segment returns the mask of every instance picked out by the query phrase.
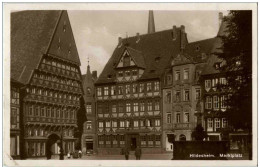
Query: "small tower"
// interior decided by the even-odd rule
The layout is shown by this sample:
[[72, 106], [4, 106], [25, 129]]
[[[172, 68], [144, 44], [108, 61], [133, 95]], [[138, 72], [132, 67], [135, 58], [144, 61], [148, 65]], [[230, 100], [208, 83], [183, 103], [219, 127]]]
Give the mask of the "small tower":
[[152, 10], [149, 11], [148, 26], [148, 34], [154, 33], [155, 31], [155, 26], [153, 12]]

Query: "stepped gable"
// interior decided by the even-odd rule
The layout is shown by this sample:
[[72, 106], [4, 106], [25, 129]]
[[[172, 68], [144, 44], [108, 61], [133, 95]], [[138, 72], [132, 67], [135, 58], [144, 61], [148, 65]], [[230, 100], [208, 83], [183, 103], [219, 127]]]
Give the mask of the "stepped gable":
[[[145, 79], [149, 79], [160, 78], [164, 71], [166, 67], [170, 66], [170, 61], [173, 57], [177, 56], [180, 52], [180, 28], [177, 28], [177, 36], [175, 40], [173, 40], [173, 33], [172, 29], [153, 33], [151, 34], [140, 35], [140, 39], [137, 43], [137, 37], [133, 37], [122, 39], [122, 46], [117, 46], [114, 51], [111, 57], [104, 68], [97, 81], [96, 84], [110, 83], [115, 81], [115, 68], [117, 63], [121, 57], [126, 47], [130, 48], [142, 53], [144, 60], [145, 66], [145, 70], [143, 76], [139, 80]], [[108, 79], [108, 75], [112, 76], [112, 78]], [[136, 57], [140, 58], [140, 55], [136, 55]]]
[[[47, 10], [33, 10], [27, 11], [15, 12], [11, 13], [11, 77], [20, 82], [24, 84], [29, 83], [33, 70], [37, 68], [40, 62], [43, 55], [49, 53], [49, 49], [52, 45], [55, 33], [58, 32], [57, 27], [61, 26], [57, 23], [64, 24], [60, 23], [60, 19], [68, 19], [67, 11]], [[80, 64], [78, 54], [75, 50], [75, 42], [73, 38], [72, 45], [71, 57], [64, 56], [60, 57], [69, 61], [73, 61], [77, 64]], [[68, 20], [67, 24], [68, 30], [72, 33], [70, 25]], [[74, 36], [71, 33], [70, 38]]]

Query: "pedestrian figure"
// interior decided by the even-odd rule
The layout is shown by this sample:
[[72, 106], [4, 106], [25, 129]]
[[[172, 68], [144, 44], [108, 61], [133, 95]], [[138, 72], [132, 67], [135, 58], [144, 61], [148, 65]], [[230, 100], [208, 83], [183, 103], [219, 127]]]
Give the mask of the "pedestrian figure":
[[138, 145], [135, 151], [136, 160], [140, 160], [142, 152], [140, 147]]
[[125, 147], [124, 151], [125, 159], [128, 160], [129, 158], [129, 151], [128, 147]]
[[83, 157], [82, 156], [82, 151], [80, 149], [78, 153], [79, 154], [79, 158]]
[[68, 152], [67, 157], [69, 159], [70, 159], [70, 155], [71, 157], [70, 152]]

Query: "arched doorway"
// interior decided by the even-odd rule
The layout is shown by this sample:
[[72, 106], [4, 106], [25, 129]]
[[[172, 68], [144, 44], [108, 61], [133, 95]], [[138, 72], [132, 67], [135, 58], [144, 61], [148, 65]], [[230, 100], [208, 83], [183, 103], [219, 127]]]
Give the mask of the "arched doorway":
[[50, 135], [49, 134], [48, 139], [46, 143], [46, 155], [47, 159], [51, 159], [52, 154], [53, 156], [53, 151], [52, 147], [54, 144], [59, 142], [60, 140], [60, 136], [54, 133]]
[[186, 136], [182, 134], [179, 136], [179, 140], [182, 141], [186, 141]]

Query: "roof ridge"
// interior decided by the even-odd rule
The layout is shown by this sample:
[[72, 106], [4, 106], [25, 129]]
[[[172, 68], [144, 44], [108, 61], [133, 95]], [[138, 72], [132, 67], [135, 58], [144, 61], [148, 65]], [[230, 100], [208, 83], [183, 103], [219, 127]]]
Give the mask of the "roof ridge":
[[215, 35], [215, 37], [204, 39], [201, 40], [188, 43], [187, 45], [196, 43], [201, 42], [203, 42], [209, 40], [216, 39], [217, 37]]

